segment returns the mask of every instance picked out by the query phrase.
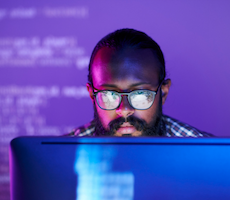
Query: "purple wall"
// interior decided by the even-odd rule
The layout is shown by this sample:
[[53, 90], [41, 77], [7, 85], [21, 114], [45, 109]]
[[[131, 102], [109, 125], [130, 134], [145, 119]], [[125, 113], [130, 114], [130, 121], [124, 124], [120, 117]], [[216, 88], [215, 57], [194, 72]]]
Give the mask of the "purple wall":
[[227, 119], [230, 111], [229, 102], [230, 96], [228, 89], [230, 71], [228, 67], [230, 63], [229, 49], [230, 43], [229, 9], [230, 3], [226, 1], [194, 1], [186, 2], [181, 0], [173, 1], [130, 1], [80, 1], [66, 1], [62, 0], [56, 1], [32, 1], [27, 0], [21, 1], [0, 1], [0, 159], [0, 200], [9, 199], [8, 150], [9, 143], [12, 138], [22, 135], [61, 135], [68, 132], [73, 128], [88, 122], [93, 117], [92, 106], [85, 87], [89, 57], [94, 46], [104, 35], [119, 28], [134, 28], [145, 32], [158, 42], [164, 52], [168, 77], [172, 79], [172, 85], [170, 93], [164, 108], [164, 113], [194, 126], [204, 131], [212, 133], [218, 136], [229, 136]]

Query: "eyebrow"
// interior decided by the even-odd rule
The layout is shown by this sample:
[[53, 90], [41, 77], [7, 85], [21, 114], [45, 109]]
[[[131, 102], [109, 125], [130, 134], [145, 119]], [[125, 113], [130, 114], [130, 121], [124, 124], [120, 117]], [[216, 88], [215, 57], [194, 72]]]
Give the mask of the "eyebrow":
[[[142, 85], [152, 85], [150, 83], [144, 82], [141, 82], [137, 83], [134, 84], [128, 86], [130, 87], [134, 87]], [[100, 88], [102, 86], [107, 87], [118, 88], [116, 85], [112, 84], [102, 84], [101, 86], [100, 84]]]

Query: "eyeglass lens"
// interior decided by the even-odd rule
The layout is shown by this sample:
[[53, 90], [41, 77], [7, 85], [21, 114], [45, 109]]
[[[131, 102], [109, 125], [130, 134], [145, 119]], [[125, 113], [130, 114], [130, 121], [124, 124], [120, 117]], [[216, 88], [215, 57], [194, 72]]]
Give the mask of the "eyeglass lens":
[[[143, 109], [141, 110], [147, 109], [152, 106], [155, 97], [155, 93], [153, 91], [143, 90], [138, 90], [131, 92], [129, 95], [129, 102], [133, 108], [138, 109]], [[119, 93], [112, 91], [101, 91], [97, 93], [97, 102], [99, 106], [103, 109], [110, 110], [115, 109], [119, 106], [121, 99], [121, 95], [120, 97]]]

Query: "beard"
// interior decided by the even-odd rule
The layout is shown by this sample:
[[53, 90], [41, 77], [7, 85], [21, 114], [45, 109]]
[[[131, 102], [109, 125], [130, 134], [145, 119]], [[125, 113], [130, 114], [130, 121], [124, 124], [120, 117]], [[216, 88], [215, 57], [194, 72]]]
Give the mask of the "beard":
[[[141, 131], [142, 132], [142, 136], [164, 136], [166, 135], [166, 131], [165, 124], [162, 118], [162, 101], [160, 100], [157, 111], [156, 116], [155, 118], [153, 115], [152, 119], [149, 124], [144, 120], [131, 115], [126, 118], [122, 117], [117, 118], [111, 121], [108, 125], [109, 129], [107, 131], [103, 126], [100, 117], [98, 114], [95, 103], [94, 101], [94, 113], [95, 131], [94, 135], [97, 136], [113, 136], [115, 133], [120, 127], [124, 122], [128, 122], [133, 126], [135, 127], [137, 131]], [[130, 134], [125, 134], [122, 136], [130, 136]]]

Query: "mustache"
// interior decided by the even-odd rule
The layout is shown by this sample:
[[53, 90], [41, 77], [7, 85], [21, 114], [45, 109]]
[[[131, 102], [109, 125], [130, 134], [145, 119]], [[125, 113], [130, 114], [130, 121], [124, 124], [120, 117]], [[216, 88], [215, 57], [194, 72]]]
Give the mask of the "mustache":
[[119, 129], [121, 125], [125, 122], [128, 122], [129, 123], [137, 129], [135, 130], [142, 131], [147, 125], [147, 123], [145, 121], [134, 116], [130, 116], [126, 118], [122, 117], [120, 117], [111, 121], [109, 124], [110, 131], [114, 133], [115, 131]]
[[[159, 110], [158, 110], [156, 119], [155, 120], [151, 119], [153, 120], [148, 124], [145, 120], [137, 118], [132, 115], [126, 118], [122, 117], [120, 117], [111, 121], [108, 125], [108, 130], [105, 129], [102, 124], [99, 116], [94, 101], [94, 113], [95, 127], [95, 131], [94, 136], [113, 136], [115, 133], [120, 127], [124, 122], [128, 122], [136, 128], [136, 130], [141, 131], [143, 136], [163, 136], [166, 134], [166, 130], [165, 123], [162, 119], [162, 103], [160, 102], [159, 106]], [[129, 136], [128, 134], [124, 134], [124, 136]]]

